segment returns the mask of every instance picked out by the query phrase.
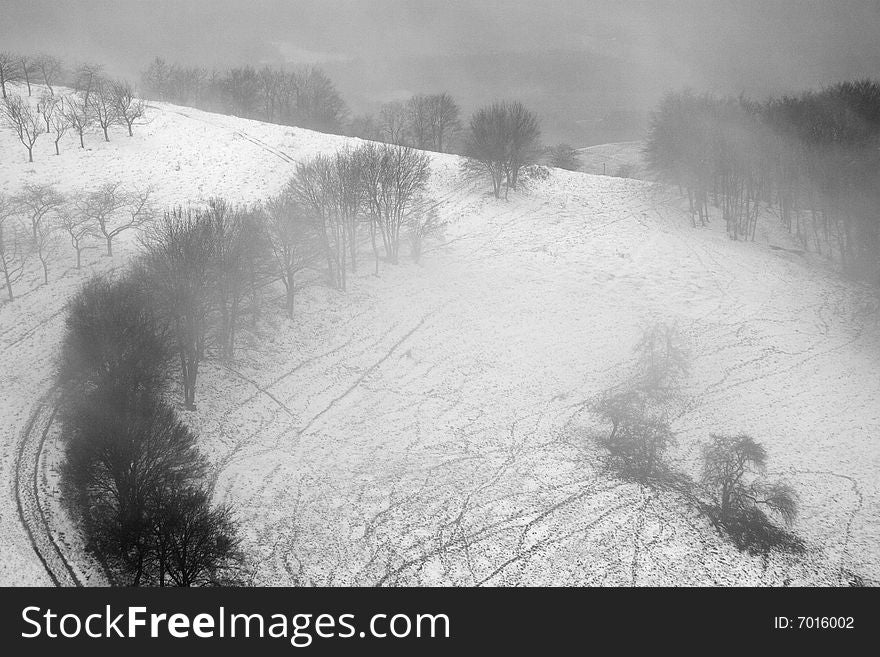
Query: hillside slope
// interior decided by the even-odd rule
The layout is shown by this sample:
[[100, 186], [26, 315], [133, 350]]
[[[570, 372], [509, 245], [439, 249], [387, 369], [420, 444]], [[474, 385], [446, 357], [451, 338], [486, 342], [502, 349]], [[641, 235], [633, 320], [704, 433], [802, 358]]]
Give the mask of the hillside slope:
[[[502, 202], [461, 179], [456, 156], [435, 155], [431, 185], [449, 229], [425, 254], [422, 264], [386, 265], [375, 278], [367, 254], [346, 295], [314, 284], [300, 294], [296, 318], [289, 322], [277, 306], [242, 340], [236, 361], [227, 366], [212, 358], [205, 365], [196, 410], [187, 414], [214, 466], [214, 498], [233, 503], [261, 584], [838, 584], [853, 572], [880, 579], [880, 451], [876, 443], [880, 428], [880, 345], [875, 298], [798, 256], [757, 243], [730, 242], [719, 225], [693, 230], [678, 198], [642, 181], [559, 172]], [[698, 446], [712, 432], [749, 432], [768, 446], [771, 467], [798, 488], [803, 509], [797, 528], [811, 549], [805, 558], [755, 558], [740, 554], [677, 498], [617, 481], [601, 472], [588, 434], [596, 428], [583, 402], [621, 380], [641, 329], [655, 321], [678, 322], [693, 359], [683, 409], [675, 421], [680, 465], [695, 475]], [[92, 136], [84, 153], [69, 139], [55, 158], [48, 141], [38, 144], [32, 166], [10, 132], [0, 133], [0, 191], [11, 195], [27, 181], [54, 181], [63, 192], [76, 192], [110, 180], [153, 186], [162, 205], [204, 200], [214, 195], [250, 202], [280, 191], [298, 161], [352, 142], [343, 138], [158, 104], [132, 139], [116, 133], [108, 144]], [[0, 308], [0, 476], [5, 483], [0, 509], [0, 584], [49, 583], [15, 509], [15, 449], [38, 400], [50, 386], [66, 300], [89, 273], [122, 265], [137, 247], [129, 234], [112, 260], [92, 251], [84, 271], [58, 268], [50, 285], [38, 288], [36, 271], [27, 293]], [[40, 460], [38, 483], [48, 507], [58, 498], [53, 460]], [[65, 550], [76, 560], [76, 536], [56, 512]]]

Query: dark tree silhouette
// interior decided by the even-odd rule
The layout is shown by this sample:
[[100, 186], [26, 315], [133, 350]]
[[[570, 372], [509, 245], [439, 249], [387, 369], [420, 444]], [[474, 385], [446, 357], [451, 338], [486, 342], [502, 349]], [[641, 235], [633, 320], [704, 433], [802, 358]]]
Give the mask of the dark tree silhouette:
[[202, 211], [177, 209], [166, 213], [164, 219], [153, 224], [142, 239], [147, 253], [145, 264], [150, 288], [154, 295], [155, 305], [171, 333], [177, 358], [179, 362], [184, 402], [189, 409], [194, 407], [199, 365], [204, 356], [205, 343], [209, 326], [209, 315], [212, 309], [212, 265], [214, 258], [214, 243], [210, 218]]

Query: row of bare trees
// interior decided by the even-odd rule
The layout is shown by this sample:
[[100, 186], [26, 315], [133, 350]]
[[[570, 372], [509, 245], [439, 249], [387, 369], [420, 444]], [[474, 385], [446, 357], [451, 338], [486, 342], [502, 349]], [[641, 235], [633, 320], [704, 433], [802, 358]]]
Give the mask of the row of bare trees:
[[19, 194], [9, 197], [0, 194], [0, 270], [9, 300], [14, 300], [14, 286], [26, 274], [28, 261], [35, 257], [39, 262], [43, 275], [43, 283], [48, 284], [51, 265], [56, 261], [64, 242], [68, 242], [75, 254], [76, 269], [81, 269], [83, 252], [103, 243], [107, 256], [112, 256], [114, 242], [122, 233], [141, 226], [155, 215], [150, 189], [129, 189], [118, 183], [107, 183], [93, 190], [65, 198], [52, 184], [26, 183]]
[[198, 449], [196, 435], [179, 419], [173, 407], [163, 400], [173, 355], [171, 337], [173, 330], [159, 311], [157, 292], [140, 267], [115, 277], [99, 276], [89, 280], [69, 304], [59, 370], [61, 396], [60, 415], [65, 452], [61, 478], [66, 502], [81, 521], [87, 547], [104, 566], [113, 584], [132, 586], [182, 586], [230, 584], [240, 581], [242, 557], [231, 509], [227, 506], [212, 507], [206, 476], [209, 466]]
[[373, 141], [412, 146], [417, 149], [444, 152], [450, 152], [461, 132], [460, 107], [450, 94], [443, 92], [435, 94], [416, 94], [405, 102], [396, 101], [383, 104], [377, 115], [370, 114], [360, 115], [353, 118], [349, 128], [349, 135]]
[[685, 92], [666, 95], [652, 119], [645, 152], [648, 162], [660, 179], [680, 186], [688, 195], [695, 222], [708, 223], [710, 203], [719, 208], [731, 239], [754, 239], [761, 208], [775, 212], [804, 248], [837, 259], [849, 273], [880, 283], [880, 185], [880, 83], [870, 80], [838, 83], [820, 91], [812, 91], [759, 103], [742, 98], [722, 98]]
[[324, 71], [314, 66], [288, 71], [268, 66], [259, 69], [249, 66], [238, 67], [220, 71], [169, 63], [157, 56], [141, 74], [144, 91], [157, 99], [207, 110], [287, 125], [291, 125], [333, 133], [342, 132], [348, 113], [347, 106]]
[[10, 92], [0, 104], [0, 117], [5, 127], [14, 132], [27, 151], [29, 162], [33, 162], [33, 151], [38, 138], [45, 133], [53, 140], [56, 155], [60, 155], [60, 143], [65, 134], [72, 132], [78, 135], [81, 148], [85, 148], [84, 135], [93, 128], [102, 130], [105, 141], [109, 141], [109, 131], [115, 124], [124, 127], [129, 136], [133, 136], [133, 126], [144, 117], [146, 110], [144, 102], [136, 97], [134, 88], [125, 80], [110, 80], [101, 76], [88, 79], [88, 86], [64, 95], [56, 94], [51, 90], [45, 91], [34, 104], [27, 98]]
[[284, 191], [262, 204], [251, 206], [236, 205], [214, 198], [204, 207], [179, 208], [166, 212], [164, 218], [152, 224], [143, 234], [145, 276], [158, 299], [156, 306], [171, 329], [185, 405], [194, 405], [198, 372], [209, 345], [213, 345], [223, 359], [232, 359], [243, 319], [250, 316], [252, 325], [260, 317], [263, 289], [277, 281], [284, 287], [285, 311], [291, 318], [303, 270], [325, 268], [329, 285], [345, 291], [349, 269], [356, 271], [360, 247], [368, 232], [378, 274], [381, 260], [398, 263], [403, 231], [410, 231], [413, 258], [420, 256], [422, 240], [441, 226], [434, 207], [425, 194], [429, 171], [427, 154], [408, 147], [369, 143], [359, 149], [318, 156], [300, 165]]
[[425, 152], [403, 145], [367, 143], [354, 150], [344, 150], [328, 156], [318, 156], [307, 162], [298, 164], [295, 174], [284, 193], [293, 205], [299, 207], [314, 228], [326, 261], [331, 283], [339, 289], [346, 289], [346, 263], [350, 262], [351, 270], [356, 272], [361, 226], [367, 226], [375, 263], [375, 272], [378, 276], [381, 258], [379, 244], [381, 239], [385, 259], [394, 265], [399, 262], [401, 235], [407, 228], [413, 241], [413, 255], [417, 259], [421, 252], [421, 239], [440, 228], [433, 204], [427, 196], [426, 188], [430, 173], [430, 158]]
[[0, 51], [0, 91], [3, 99], [7, 98], [8, 84], [21, 83], [26, 85], [28, 96], [32, 94], [32, 84], [44, 84], [53, 93], [53, 85], [58, 84], [65, 74], [65, 68], [61, 60], [49, 53], [41, 53], [33, 56], [5, 51]]

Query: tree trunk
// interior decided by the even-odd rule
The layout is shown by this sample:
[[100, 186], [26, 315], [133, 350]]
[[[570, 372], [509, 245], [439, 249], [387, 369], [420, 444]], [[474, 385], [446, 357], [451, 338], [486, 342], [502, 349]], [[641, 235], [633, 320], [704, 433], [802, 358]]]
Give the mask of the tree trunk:
[[8, 297], [10, 301], [14, 301], [14, 297], [11, 280], [9, 275], [8, 268], [4, 268], [4, 273]]
[[286, 311], [288, 318], [293, 319], [294, 313], [294, 300], [295, 292], [293, 284], [293, 276], [291, 275], [288, 283], [286, 287]]

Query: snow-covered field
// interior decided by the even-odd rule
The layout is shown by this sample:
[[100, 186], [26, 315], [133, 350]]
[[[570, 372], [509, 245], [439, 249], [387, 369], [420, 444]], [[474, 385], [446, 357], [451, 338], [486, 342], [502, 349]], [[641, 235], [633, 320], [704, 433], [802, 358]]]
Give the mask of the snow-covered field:
[[[280, 302], [240, 344], [235, 363], [205, 362], [195, 411], [187, 414], [215, 468], [214, 497], [234, 504], [260, 584], [606, 584], [829, 584], [839, 584], [852, 572], [880, 580], [880, 334], [876, 296], [812, 261], [767, 245], [788, 245], [769, 217], [761, 223], [756, 243], [731, 242], [719, 224], [694, 230], [679, 198], [646, 182], [560, 171], [501, 202], [463, 180], [456, 156], [435, 155], [431, 188], [449, 228], [417, 265], [407, 261], [374, 277], [367, 252], [347, 294], [313, 284], [300, 293], [295, 320], [284, 318]], [[619, 482], [602, 473], [587, 435], [596, 425], [582, 403], [621, 379], [642, 328], [656, 321], [677, 321], [693, 358], [685, 409], [675, 421], [681, 467], [695, 475], [698, 444], [712, 432], [749, 432], [768, 447], [772, 471], [785, 476], [801, 494], [802, 513], [795, 528], [809, 544], [807, 557], [751, 557], [740, 553], [676, 498]], [[156, 103], [132, 139], [117, 130], [106, 144], [93, 134], [83, 152], [67, 137], [57, 158], [48, 139], [38, 143], [32, 165], [10, 131], [0, 133], [0, 191], [12, 195], [27, 181], [55, 182], [62, 192], [74, 193], [110, 180], [153, 188], [163, 206], [219, 196], [242, 201], [257, 201], [281, 190], [297, 161], [350, 144], [352, 140]], [[90, 250], [83, 272], [72, 271], [72, 251], [42, 288], [36, 271], [16, 302], [0, 304], [0, 549], [0, 584], [49, 584], [16, 511], [14, 464], [18, 442], [35, 406], [52, 383], [53, 360], [63, 325], [64, 302], [91, 272], [122, 265], [135, 249], [134, 235], [126, 235], [112, 260]], [[58, 496], [50, 464], [40, 483], [46, 500]]]

